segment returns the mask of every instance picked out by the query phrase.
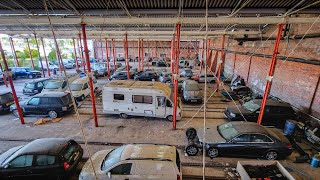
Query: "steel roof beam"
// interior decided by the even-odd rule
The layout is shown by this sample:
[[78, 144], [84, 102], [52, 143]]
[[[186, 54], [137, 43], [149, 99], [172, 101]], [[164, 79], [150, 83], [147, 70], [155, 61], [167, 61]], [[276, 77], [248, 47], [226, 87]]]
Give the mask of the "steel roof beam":
[[[192, 24], [197, 25], [205, 24], [206, 18], [202, 17], [192, 17], [177, 19], [179, 18], [166, 18], [162, 17], [158, 18], [144, 18], [130, 17], [118, 18], [96, 17], [70, 18], [66, 17], [65, 18], [53, 16], [49, 19], [51, 19], [52, 24], [58, 25], [59, 24], [79, 24], [84, 23], [88, 25], [98, 25], [107, 23], [110, 24], [120, 24], [124, 25], [131, 24], [140, 24], [144, 25], [149, 24], [149, 25], [156, 24], [175, 24], [179, 22], [183, 24]], [[315, 22], [316, 17], [208, 17], [208, 24], [247, 24], [245, 25], [252, 24], [306, 24]], [[28, 17], [30, 18], [23, 17], [9, 18], [11, 17], [0, 17], [0, 23], [1, 25], [26, 24], [36, 24], [40, 25], [49, 24], [47, 17]], [[19, 18], [19, 22], [15, 19]]]

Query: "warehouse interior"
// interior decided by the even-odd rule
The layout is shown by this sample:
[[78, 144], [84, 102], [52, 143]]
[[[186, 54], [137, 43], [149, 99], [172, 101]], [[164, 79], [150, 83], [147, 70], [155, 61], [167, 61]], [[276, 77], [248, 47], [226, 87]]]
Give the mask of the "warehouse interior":
[[[320, 165], [320, 1], [316, 0], [173, 0], [35, 0], [0, 0], [0, 106], [0, 180], [19, 174], [10, 169], [19, 151], [34, 152], [42, 149], [32, 143], [50, 147], [54, 138], [72, 139], [68, 144], [79, 143], [79, 154], [74, 155], [74, 165], [67, 161], [61, 164], [65, 174], [54, 177], [58, 173], [49, 167], [49, 157], [42, 175], [56, 179], [149, 179], [151, 175], [158, 179], [251, 179], [255, 178], [284, 179], [319, 179]], [[108, 157], [122, 149], [122, 155], [132, 152], [126, 159], [107, 166]], [[49, 98], [71, 96], [60, 112], [51, 108], [57, 106]], [[28, 83], [34, 84], [41, 81], [44, 88], [31, 94], [26, 89]], [[34, 160], [15, 169], [31, 169], [38, 164], [38, 156], [34, 155]], [[278, 175], [255, 173], [275, 166], [279, 170]], [[67, 84], [58, 90], [49, 87], [50, 81], [56, 86], [57, 79]], [[165, 161], [174, 162], [174, 169], [171, 176], [172, 167], [167, 169]], [[22, 149], [8, 155], [12, 148], [22, 145]], [[153, 163], [159, 163], [163, 167], [154, 171]], [[28, 69], [24, 75], [19, 75], [19, 68]], [[12, 101], [1, 102], [8, 93]], [[46, 98], [46, 107], [40, 107], [42, 98]], [[76, 90], [76, 82], [87, 85]], [[164, 155], [173, 149], [175, 155]], [[35, 178], [31, 173], [25, 177], [30, 179]], [[191, 84], [196, 84], [197, 90], [191, 89]], [[266, 139], [257, 139], [257, 135], [263, 135]], [[79, 91], [87, 93], [78, 96]], [[72, 80], [78, 75], [80, 80]], [[146, 169], [140, 173], [139, 168]]]

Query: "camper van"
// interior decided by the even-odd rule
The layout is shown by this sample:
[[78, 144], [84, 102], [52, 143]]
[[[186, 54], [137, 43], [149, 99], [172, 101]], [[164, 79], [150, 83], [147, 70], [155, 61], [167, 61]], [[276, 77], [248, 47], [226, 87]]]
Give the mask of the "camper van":
[[[173, 96], [170, 88], [165, 83], [157, 82], [140, 81], [122, 80], [114, 80], [104, 86], [102, 95], [103, 105], [103, 112], [107, 114], [119, 114], [121, 118], [128, 118], [128, 116], [139, 116], [152, 117], [165, 118], [170, 121], [174, 120], [173, 119]], [[180, 105], [178, 103], [177, 114], [177, 119], [181, 119]]]

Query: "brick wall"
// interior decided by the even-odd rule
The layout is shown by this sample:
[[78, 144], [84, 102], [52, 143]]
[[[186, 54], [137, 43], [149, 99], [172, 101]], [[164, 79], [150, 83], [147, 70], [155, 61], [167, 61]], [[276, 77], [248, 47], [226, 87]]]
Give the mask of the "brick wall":
[[[271, 88], [271, 95], [275, 96], [293, 105], [306, 112], [308, 112], [313, 95], [315, 92], [317, 82], [320, 75], [320, 66], [300, 63], [280, 60], [278, 60]], [[250, 56], [237, 54], [235, 63], [235, 55], [227, 52], [225, 63], [224, 72], [225, 76], [230, 76], [234, 72], [244, 78], [248, 85], [250, 87], [256, 92], [264, 93], [266, 78], [272, 58], [252, 57], [251, 64], [251, 68], [248, 79], [248, 73]], [[313, 38], [311, 39], [304, 39], [299, 43], [300, 40], [289, 40], [289, 42], [282, 40], [279, 49], [279, 56], [286, 56], [309, 59], [320, 60], [320, 38]], [[272, 55], [274, 46], [274, 41], [268, 41], [263, 44], [259, 41], [255, 42], [245, 42], [241, 47], [236, 41], [229, 39], [227, 41], [229, 50], [244, 52], [254, 52], [263, 54]], [[311, 108], [311, 114], [319, 118], [320, 118], [320, 88], [319, 86], [315, 96], [314, 102]], [[295, 34], [304, 34], [310, 27], [309, 23], [306, 25], [295, 25], [292, 30]], [[314, 33], [318, 32], [319, 23], [310, 29], [309, 33]], [[221, 47], [221, 42], [219, 39], [214, 42], [214, 47], [219, 48]], [[271, 35], [275, 28], [271, 26], [265, 36]], [[277, 33], [275, 32], [273, 36]]]

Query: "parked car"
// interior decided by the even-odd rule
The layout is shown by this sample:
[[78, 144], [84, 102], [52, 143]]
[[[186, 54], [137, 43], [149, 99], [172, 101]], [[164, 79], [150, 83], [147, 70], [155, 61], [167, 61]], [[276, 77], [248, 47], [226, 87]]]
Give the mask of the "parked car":
[[[70, 88], [72, 92], [73, 97], [77, 99], [78, 100], [83, 100], [89, 95], [90, 95], [89, 79], [86, 75], [85, 77], [77, 79], [70, 84]], [[93, 77], [92, 79], [94, 88], [93, 88], [94, 90], [97, 89], [97, 82], [96, 78]]]
[[42, 91], [44, 87], [51, 78], [39, 78], [41, 79], [32, 80], [28, 82], [25, 83], [23, 90], [23, 94], [28, 95], [34, 95], [42, 92]]
[[[119, 71], [121, 72], [116, 72], [108, 79], [111, 80], [115, 80], [113, 79], [120, 80], [126, 80], [128, 79], [127, 75], [127, 71]], [[130, 74], [130, 79], [133, 79], [133, 74], [129, 72]]]
[[40, 71], [34, 70], [32, 68], [26, 67], [13, 67], [11, 69], [12, 71], [12, 75], [13, 79], [20, 78], [27, 78], [31, 79], [41, 77], [42, 75]]
[[[292, 147], [289, 141], [278, 129], [272, 128], [266, 128], [256, 123], [250, 122], [246, 122], [242, 121], [240, 122], [231, 122], [227, 123], [217, 126], [207, 126], [206, 128], [205, 151], [209, 157], [213, 158], [219, 156], [234, 156], [253, 157], [264, 158], [268, 160], [273, 160], [288, 157], [292, 152]], [[189, 143], [185, 150], [189, 156], [193, 156], [197, 154], [199, 150], [202, 150], [203, 144], [203, 129], [196, 130], [193, 128], [189, 128], [186, 132], [187, 138], [189, 139]]]
[[95, 168], [95, 173], [94, 172], [90, 161], [87, 161], [82, 169], [81, 174], [80, 172], [79, 180], [90, 180], [95, 179], [95, 175], [96, 173], [97, 179], [141, 179], [174, 180], [178, 180], [182, 179], [182, 175], [180, 157], [178, 152], [174, 146], [164, 145], [140, 144], [130, 144], [115, 148], [117, 149], [103, 150], [98, 152], [92, 156], [92, 160]]
[[[39, 115], [43, 116], [47, 115], [51, 118], [55, 118], [73, 110], [74, 108], [72, 100], [70, 93], [64, 92], [48, 92], [44, 93], [38, 94], [32, 97], [25, 101], [23, 101], [19, 103], [24, 116], [27, 115]], [[14, 116], [19, 117], [17, 108], [15, 104], [14, 104], [10, 106], [10, 110], [13, 114]]]
[[[188, 79], [184, 78], [179, 78], [178, 81], [178, 92], [181, 92], [182, 90], [183, 82]], [[167, 81], [166, 83], [173, 91], [174, 89], [174, 83], [173, 85], [172, 81]]]
[[[192, 79], [199, 82], [200, 83], [204, 83], [205, 81], [205, 74], [201, 73], [203, 74], [192, 76], [191, 79]], [[210, 73], [211, 74], [207, 74], [207, 82], [210, 83], [214, 83], [216, 79], [214, 75]]]
[[171, 81], [172, 77], [172, 73], [170, 72], [162, 72], [161, 74], [160, 72], [159, 81], [165, 83], [167, 83], [165, 82]]
[[90, 65], [92, 70], [95, 71], [96, 71], [98, 76], [107, 76], [108, 74], [108, 68], [106, 64], [107, 63], [93, 63], [91, 64]]
[[44, 179], [48, 178], [57, 179], [63, 179], [67, 178], [70, 173], [75, 170], [83, 155], [83, 150], [79, 144], [73, 140], [66, 139], [60, 138], [44, 138], [42, 139], [37, 139], [25, 145], [12, 148], [0, 155], [0, 179]]
[[191, 69], [189, 68], [183, 68], [185, 69], [180, 69], [180, 72], [179, 73], [181, 77], [185, 77], [190, 78], [193, 76], [193, 73]]
[[51, 91], [58, 92], [63, 92], [67, 90], [68, 90], [68, 83], [69, 81], [69, 85], [70, 84], [75, 80], [79, 78], [80, 78], [80, 74], [76, 73], [70, 73], [72, 74], [67, 74], [68, 78], [68, 81], [66, 80], [65, 76], [56, 76], [52, 79], [47, 82], [44, 87], [43, 92], [53, 92]]
[[170, 67], [170, 63], [166, 63], [166, 62], [162, 60], [158, 60], [160, 61], [157, 61], [155, 65], [158, 67]]
[[138, 74], [137, 73], [134, 77], [134, 80], [145, 81], [154, 81], [158, 79], [158, 77], [156, 73], [154, 72], [146, 71], [148, 72], [142, 72]]
[[[296, 114], [292, 107], [288, 103], [282, 102], [276, 100], [268, 99], [266, 103], [263, 117], [262, 121], [262, 125], [269, 126], [274, 126], [280, 128], [284, 128], [284, 127], [286, 120], [292, 119], [296, 117]], [[238, 105], [238, 107], [232, 105], [228, 106], [224, 112], [225, 117], [231, 121], [244, 121], [244, 120], [253, 122], [257, 122], [260, 111], [260, 106], [262, 102], [262, 99], [255, 99], [245, 103], [242, 105]]]
[[183, 82], [182, 89], [182, 93], [183, 91], [182, 98], [183, 102], [189, 102], [194, 103], [192, 102], [200, 103], [202, 102], [202, 98], [203, 98], [200, 94], [200, 88], [198, 82], [197, 82], [193, 80], [186, 80]]
[[14, 105], [14, 100], [13, 96], [11, 92], [1, 92], [0, 95], [0, 113], [7, 112], [10, 110], [10, 107], [13, 103]]
[[76, 67], [76, 65], [74, 61], [69, 59], [63, 59], [62, 62], [63, 60], [63, 64], [66, 69], [71, 69]]
[[[51, 71], [58, 70], [59, 69], [57, 60], [55, 63], [49, 61], [48, 64], [50, 72]], [[45, 71], [47, 71], [46, 61], [41, 61], [40, 60], [38, 64], [40, 68], [41, 66], [41, 62], [42, 62], [44, 72]]]
[[180, 59], [179, 62], [179, 67], [182, 68], [191, 68], [191, 70], [194, 66], [194, 61], [192, 60], [188, 60]]
[[0, 69], [0, 83], [4, 83], [4, 80], [3, 73]]

